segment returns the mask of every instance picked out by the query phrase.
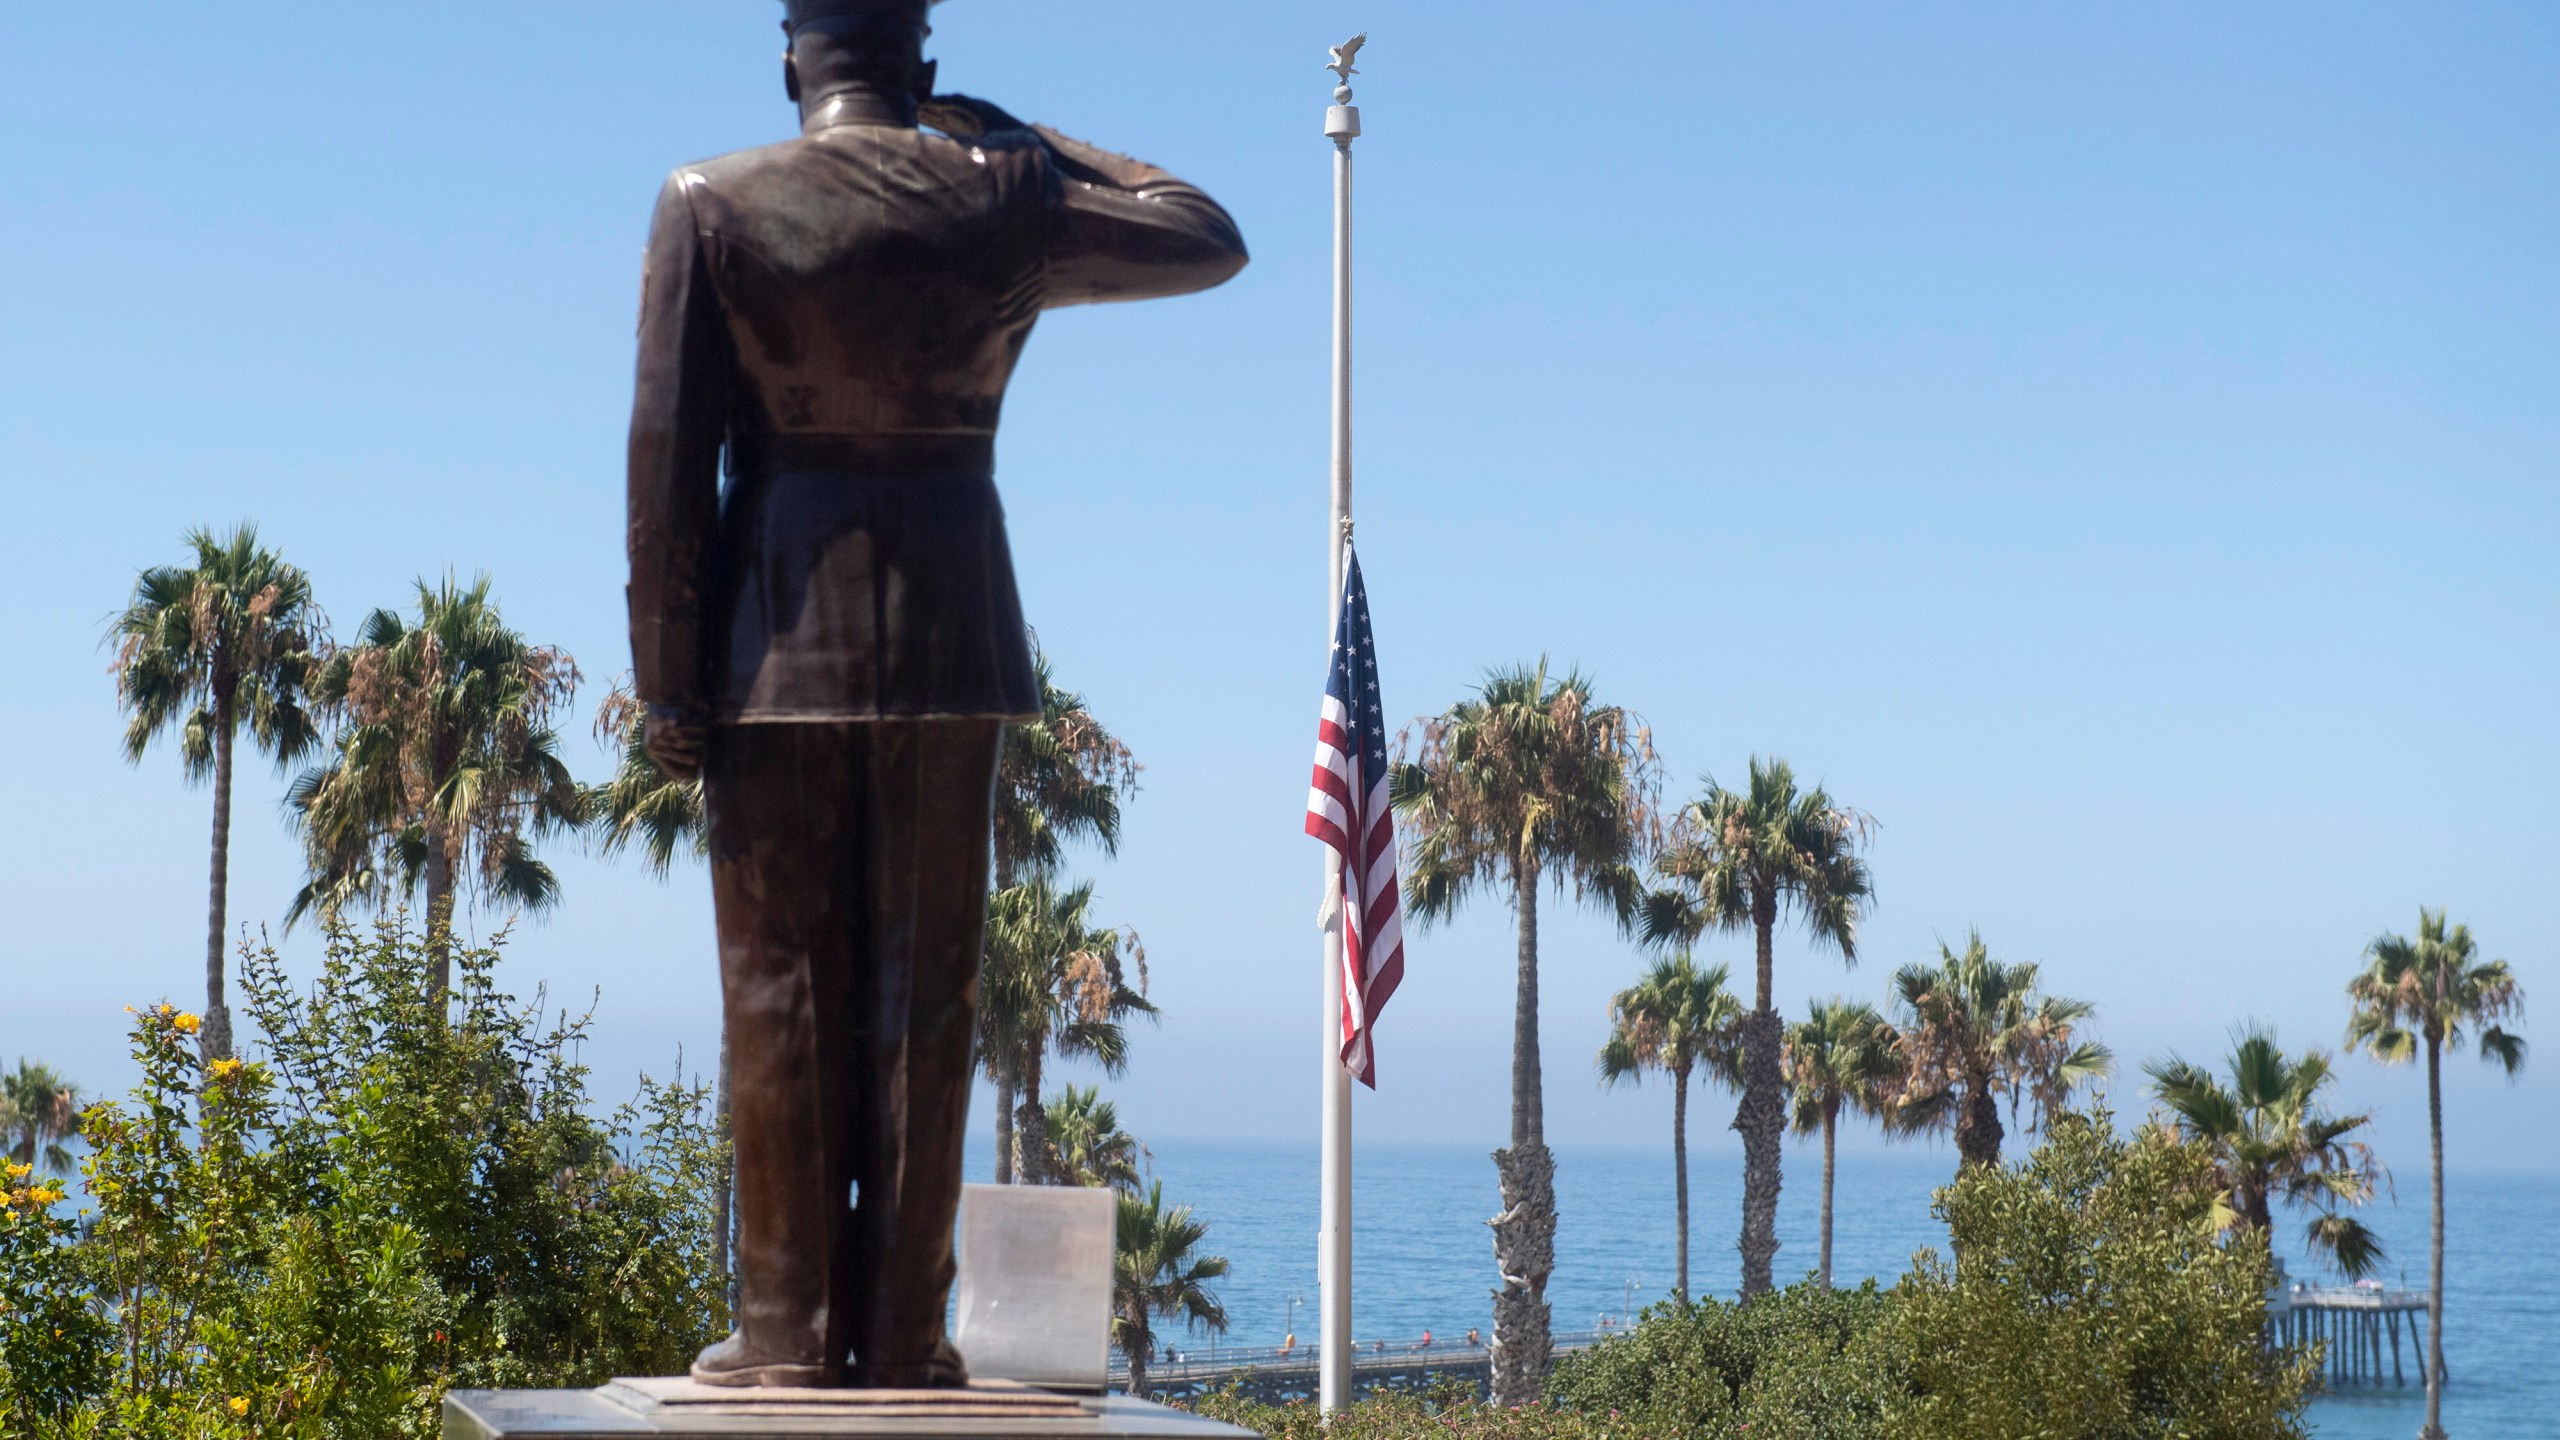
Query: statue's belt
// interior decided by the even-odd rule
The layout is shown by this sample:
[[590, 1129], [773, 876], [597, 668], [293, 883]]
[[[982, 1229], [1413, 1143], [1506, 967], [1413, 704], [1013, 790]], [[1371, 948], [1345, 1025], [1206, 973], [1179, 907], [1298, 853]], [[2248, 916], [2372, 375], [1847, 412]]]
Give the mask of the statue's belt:
[[740, 477], [764, 477], [797, 472], [828, 471], [860, 474], [905, 473], [992, 476], [994, 465], [994, 437], [991, 433], [915, 432], [829, 433], [734, 434], [729, 440], [728, 472]]

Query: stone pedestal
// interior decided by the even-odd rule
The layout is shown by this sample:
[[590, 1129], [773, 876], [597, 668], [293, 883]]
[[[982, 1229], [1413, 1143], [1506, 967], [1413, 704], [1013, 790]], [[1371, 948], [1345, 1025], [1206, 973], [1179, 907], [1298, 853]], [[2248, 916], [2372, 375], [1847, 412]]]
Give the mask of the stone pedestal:
[[952, 1440], [957, 1437], [1045, 1440], [1049, 1437], [1088, 1437], [1092, 1440], [1253, 1440], [1252, 1432], [1128, 1396], [1071, 1395], [1000, 1380], [979, 1380], [960, 1390], [874, 1390], [710, 1387], [680, 1378], [619, 1379], [592, 1390], [453, 1391], [446, 1397], [443, 1415], [444, 1440], [586, 1440], [590, 1437], [676, 1436], [696, 1440], [757, 1440], [778, 1436], [839, 1436], [873, 1440]]

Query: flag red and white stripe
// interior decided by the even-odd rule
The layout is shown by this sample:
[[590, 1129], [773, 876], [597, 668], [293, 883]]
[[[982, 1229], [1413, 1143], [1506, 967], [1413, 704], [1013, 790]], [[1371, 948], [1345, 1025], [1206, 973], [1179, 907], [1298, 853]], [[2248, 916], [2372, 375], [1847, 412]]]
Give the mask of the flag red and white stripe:
[[1328, 922], [1342, 925], [1342, 995], [1340, 1054], [1342, 1065], [1365, 1084], [1376, 1088], [1372, 1027], [1401, 980], [1403, 965], [1396, 839], [1389, 800], [1388, 763], [1369, 611], [1357, 560], [1346, 543], [1344, 590], [1320, 717], [1305, 830], [1337, 853], [1335, 894], [1328, 899]]

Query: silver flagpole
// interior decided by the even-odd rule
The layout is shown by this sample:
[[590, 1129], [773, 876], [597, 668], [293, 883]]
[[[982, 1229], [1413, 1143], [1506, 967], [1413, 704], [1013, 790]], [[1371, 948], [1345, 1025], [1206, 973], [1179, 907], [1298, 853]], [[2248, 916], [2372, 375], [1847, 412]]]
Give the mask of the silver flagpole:
[[[1324, 938], [1321, 1194], [1319, 1228], [1320, 1410], [1328, 1415], [1350, 1403], [1352, 1387], [1351, 1076], [1339, 1057], [1344, 996], [1343, 952], [1344, 899], [1339, 892], [1339, 860], [1328, 852], [1328, 887], [1334, 898]], [[1332, 641], [1342, 598], [1345, 550], [1351, 531], [1350, 295], [1352, 140], [1360, 134], [1360, 120], [1347, 81], [1354, 72], [1351, 60], [1365, 40], [1365, 32], [1332, 51], [1338, 84], [1325, 117], [1324, 132], [1334, 143], [1334, 186], [1330, 520], [1326, 532], [1328, 583], [1325, 608], [1327, 643]]]

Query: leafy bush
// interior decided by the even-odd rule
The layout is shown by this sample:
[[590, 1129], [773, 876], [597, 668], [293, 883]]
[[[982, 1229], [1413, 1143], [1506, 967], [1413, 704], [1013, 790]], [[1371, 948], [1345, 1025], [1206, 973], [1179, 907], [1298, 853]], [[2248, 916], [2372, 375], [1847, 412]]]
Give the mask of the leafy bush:
[[1479, 1403], [1474, 1386], [1451, 1379], [1427, 1392], [1382, 1391], [1360, 1400], [1325, 1427], [1310, 1404], [1275, 1406], [1245, 1400], [1232, 1393], [1205, 1398], [1202, 1412], [1261, 1432], [1275, 1440], [1625, 1440], [1696, 1436], [1759, 1440], [1868, 1440], [1889, 1434], [1882, 1416], [1903, 1389], [1891, 1297], [1870, 1283], [1853, 1290], [1826, 1291], [1809, 1282], [1740, 1305], [1711, 1300], [1651, 1307], [1631, 1332], [1560, 1360], [1548, 1381], [1550, 1403], [1502, 1410]]
[[0, 1398], [0, 1433], [15, 1434], [22, 1427], [60, 1422], [68, 1413], [73, 1400], [102, 1384], [108, 1338], [104, 1321], [90, 1305], [74, 1259], [74, 1222], [58, 1213], [63, 1192], [58, 1183], [37, 1178], [25, 1162], [0, 1160]]
[[[552, 1023], [494, 989], [495, 948], [458, 951], [460, 985], [448, 1004], [425, 993], [431, 955], [418, 937], [387, 923], [366, 936], [333, 928], [318, 983], [298, 995], [271, 948], [247, 956], [243, 986], [268, 1059], [195, 1063], [196, 1018], [163, 1005], [137, 1016], [132, 1043], [144, 1077], [126, 1103], [94, 1106], [84, 1118], [87, 1187], [97, 1207], [83, 1238], [37, 1205], [12, 1202], [0, 1240], [0, 1302], [12, 1307], [0, 1353], [0, 1433], [168, 1437], [434, 1435], [443, 1391], [452, 1386], [589, 1385], [615, 1374], [674, 1371], [727, 1322], [712, 1255], [711, 1185], [725, 1164], [701, 1085], [644, 1083], [637, 1101], [598, 1121], [574, 1054], [585, 1020]], [[17, 1316], [41, 1308], [76, 1319], [34, 1346]]]
[[2265, 1440], [2301, 1436], [2300, 1407], [2311, 1376], [2311, 1358], [2266, 1350], [2260, 1342], [2269, 1265], [2263, 1233], [2239, 1232], [2227, 1245], [2217, 1243], [2218, 1188], [2210, 1153], [2154, 1126], [2120, 1139], [2105, 1110], [2060, 1116], [2030, 1160], [2014, 1168], [1969, 1168], [1938, 1195], [1935, 1211], [1949, 1226], [1954, 1261], [1924, 1252], [1898, 1290], [1898, 1319], [1914, 1397], [1895, 1414], [1896, 1434], [1916, 1440], [2039, 1437]]
[[[2262, 1235], [2217, 1242], [2218, 1193], [2211, 1154], [2155, 1126], [2121, 1139], [2105, 1111], [2057, 1117], [2033, 1158], [2013, 1168], [1970, 1167], [1936, 1198], [1956, 1259], [1925, 1251], [1897, 1287], [1826, 1291], [1810, 1282], [1738, 1305], [1712, 1300], [1652, 1307], [1631, 1332], [1559, 1361], [1547, 1388], [1556, 1407], [1497, 1411], [1477, 1403], [1468, 1386], [1363, 1399], [1322, 1430], [1322, 1440], [1612, 1440], [1624, 1436], [1751, 1440], [2283, 1440], [2301, 1436], [2300, 1407], [2313, 1374], [2309, 1357], [2266, 1351], [2260, 1342], [2269, 1265]], [[1320, 1440], [1313, 1407], [1258, 1405], [1228, 1394], [1201, 1409], [1283, 1440]]]
[[1474, 1386], [1450, 1381], [1426, 1391], [1386, 1390], [1364, 1398], [1325, 1424], [1314, 1405], [1298, 1402], [1276, 1406], [1242, 1398], [1231, 1391], [1202, 1399], [1200, 1413], [1257, 1431], [1269, 1440], [1532, 1440], [1639, 1440], [1657, 1433], [1608, 1413], [1586, 1414], [1539, 1404], [1501, 1410], [1477, 1402]]
[[1647, 1434], [1793, 1440], [1863, 1440], [1888, 1434], [1883, 1417], [1903, 1388], [1904, 1363], [1890, 1296], [1870, 1281], [1854, 1289], [1826, 1290], [1811, 1280], [1738, 1304], [1709, 1299], [1652, 1306], [1632, 1331], [1560, 1360], [1550, 1380], [1548, 1393], [1557, 1403], [1586, 1413], [1613, 1412], [1639, 1419]]

